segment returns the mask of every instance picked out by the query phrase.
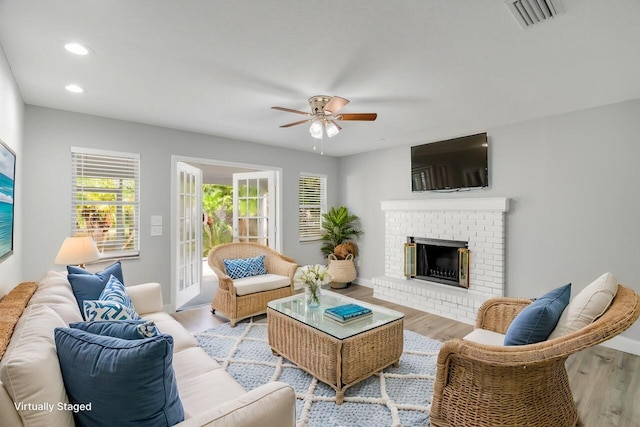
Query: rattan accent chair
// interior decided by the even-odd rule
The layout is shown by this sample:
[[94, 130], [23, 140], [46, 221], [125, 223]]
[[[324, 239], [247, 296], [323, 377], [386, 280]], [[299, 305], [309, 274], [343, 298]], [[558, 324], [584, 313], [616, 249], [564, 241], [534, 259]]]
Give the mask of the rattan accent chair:
[[[213, 314], [218, 311], [230, 319], [230, 325], [235, 326], [238, 321], [253, 316], [266, 313], [267, 303], [272, 300], [293, 295], [295, 291], [294, 286], [294, 278], [298, 265], [294, 260], [268, 247], [253, 243], [241, 242], [218, 245], [210, 250], [208, 257], [208, 263], [218, 278], [218, 289], [211, 305]], [[253, 293], [245, 295], [237, 295], [233, 279], [227, 275], [223, 259], [234, 259], [255, 257], [261, 255], [265, 255], [265, 267], [268, 273], [289, 277], [289, 285], [281, 288]]]
[[[610, 339], [630, 327], [640, 317], [640, 296], [629, 288], [619, 285], [617, 293], [610, 306], [604, 314], [588, 326], [561, 337], [535, 344], [502, 347], [485, 345], [460, 339], [449, 340], [443, 344], [438, 356], [436, 378], [430, 416], [431, 425], [436, 427], [511, 426], [523, 426], [558, 427], [579, 425], [579, 418], [569, 384], [565, 361], [572, 354]], [[513, 319], [532, 300], [509, 298], [494, 298], [484, 303], [479, 310], [475, 327], [504, 334]]]

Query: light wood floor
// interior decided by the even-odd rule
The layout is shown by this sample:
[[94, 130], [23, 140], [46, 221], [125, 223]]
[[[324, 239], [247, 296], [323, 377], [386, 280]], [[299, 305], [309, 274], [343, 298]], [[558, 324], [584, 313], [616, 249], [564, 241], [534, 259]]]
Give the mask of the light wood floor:
[[[570, 356], [567, 362], [567, 369], [573, 394], [581, 420], [586, 427], [640, 427], [640, 357], [601, 346], [595, 346]], [[472, 326], [421, 311], [373, 298], [371, 289], [354, 284], [343, 290], [334, 290], [350, 297], [380, 305], [403, 312], [405, 316], [405, 328], [428, 337], [442, 341], [452, 338], [461, 338], [472, 330]], [[229, 321], [221, 315], [212, 315], [209, 306], [203, 306], [172, 314], [189, 332], [198, 332]], [[253, 321], [266, 322], [266, 315], [255, 316]]]

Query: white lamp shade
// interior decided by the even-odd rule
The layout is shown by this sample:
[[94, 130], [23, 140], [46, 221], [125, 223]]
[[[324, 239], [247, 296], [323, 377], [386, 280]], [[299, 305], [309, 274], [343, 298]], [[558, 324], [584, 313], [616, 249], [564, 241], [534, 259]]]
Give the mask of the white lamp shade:
[[100, 254], [92, 237], [88, 236], [76, 236], [74, 237], [67, 237], [64, 241], [55, 259], [55, 264], [62, 265], [80, 265], [89, 262], [95, 261], [100, 258]]
[[334, 123], [330, 122], [329, 121], [326, 125], [326, 132], [328, 137], [332, 137], [338, 134], [339, 133], [339, 129], [338, 128]]
[[310, 127], [309, 131], [312, 137], [316, 139], [321, 139], [322, 137], [323, 131], [323, 127], [321, 122], [317, 121], [313, 121]]

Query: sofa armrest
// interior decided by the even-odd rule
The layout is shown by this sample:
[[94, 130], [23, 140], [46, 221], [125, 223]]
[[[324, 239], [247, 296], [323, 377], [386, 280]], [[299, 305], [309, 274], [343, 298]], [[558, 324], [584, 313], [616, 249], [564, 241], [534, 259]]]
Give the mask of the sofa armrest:
[[135, 285], [126, 287], [127, 292], [129, 295], [137, 312], [141, 315], [149, 313], [162, 312], [163, 310], [162, 289], [159, 283], [150, 282], [150, 283]]
[[527, 305], [531, 304], [532, 300], [528, 299], [501, 297], [490, 299], [484, 302], [480, 308], [477, 315], [475, 327], [503, 334], [505, 334], [509, 326], [513, 320]]
[[181, 423], [174, 427], [243, 427], [270, 426], [295, 427], [296, 399], [294, 390], [287, 384], [280, 382], [270, 382], [254, 389], [235, 399], [211, 408], [203, 413], [197, 414]]

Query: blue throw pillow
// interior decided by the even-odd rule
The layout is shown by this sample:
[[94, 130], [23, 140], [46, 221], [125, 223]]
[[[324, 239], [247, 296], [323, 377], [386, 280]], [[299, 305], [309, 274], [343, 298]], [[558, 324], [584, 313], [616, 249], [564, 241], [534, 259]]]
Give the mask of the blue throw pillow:
[[158, 329], [155, 325], [154, 321], [136, 320], [123, 320], [119, 321], [99, 321], [79, 322], [69, 323], [70, 328], [82, 330], [93, 334], [109, 336], [124, 339], [133, 340], [154, 337], [159, 335]]
[[235, 279], [254, 276], [258, 275], [267, 274], [264, 261], [265, 257], [264, 254], [253, 258], [231, 259], [222, 259], [225, 266], [226, 273], [230, 278]]
[[55, 328], [55, 339], [60, 366], [66, 391], [71, 404], [85, 404], [84, 409], [74, 414], [75, 423], [79, 426], [111, 427], [116, 426], [172, 426], [184, 420], [184, 411], [179, 396], [172, 363], [173, 355], [173, 338], [168, 335], [161, 335], [151, 338], [135, 340], [128, 340], [107, 336], [97, 335], [77, 329], [67, 328]]
[[124, 283], [121, 265], [119, 261], [98, 272], [93, 274], [84, 269], [72, 266], [67, 266], [68, 276], [67, 276], [78, 304], [79, 309], [84, 319], [83, 300], [97, 300], [112, 275], [116, 277], [122, 283]]
[[562, 313], [568, 304], [570, 299], [571, 283], [553, 290], [547, 293], [523, 309], [514, 319], [510, 325], [505, 335], [504, 346], [516, 345], [525, 345], [545, 341], [554, 329]]
[[[137, 320], [141, 319], [135, 310], [135, 308], [127, 292], [125, 287], [116, 277], [112, 275], [97, 300], [118, 303], [122, 305], [126, 311], [129, 319]], [[112, 319], [116, 321], [121, 319]], [[86, 321], [88, 320], [85, 316]]]

